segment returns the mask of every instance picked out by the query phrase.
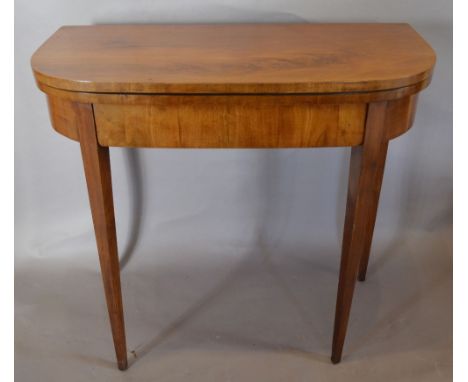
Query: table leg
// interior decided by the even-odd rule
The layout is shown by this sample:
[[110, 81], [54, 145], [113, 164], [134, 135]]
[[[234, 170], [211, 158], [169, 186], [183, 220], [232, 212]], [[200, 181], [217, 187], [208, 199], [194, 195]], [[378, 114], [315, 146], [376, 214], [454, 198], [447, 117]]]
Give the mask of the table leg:
[[363, 248], [360, 261], [358, 276], [358, 281], [365, 281], [369, 260], [374, 229], [377, 213], [380, 193], [383, 177], [388, 144], [387, 141], [381, 148], [378, 159], [378, 164], [375, 170], [372, 194], [368, 199], [367, 206], [367, 225], [365, 229], [365, 236], [363, 242]]
[[348, 323], [354, 289], [357, 277], [364, 280], [372, 237], [386, 156], [388, 144], [385, 131], [385, 124], [386, 102], [369, 103], [366, 124], [365, 135], [363, 145], [352, 148], [350, 166], [347, 203], [343, 239], [339, 281], [336, 305], [334, 332], [331, 359], [334, 364], [340, 362]]
[[79, 121], [79, 133], [81, 150], [89, 197], [103, 281], [115, 350], [119, 369], [124, 371], [127, 367], [127, 355], [122, 300], [121, 294], [119, 261], [118, 257], [113, 203], [109, 148], [100, 146], [97, 140], [92, 106], [88, 104], [76, 104]]

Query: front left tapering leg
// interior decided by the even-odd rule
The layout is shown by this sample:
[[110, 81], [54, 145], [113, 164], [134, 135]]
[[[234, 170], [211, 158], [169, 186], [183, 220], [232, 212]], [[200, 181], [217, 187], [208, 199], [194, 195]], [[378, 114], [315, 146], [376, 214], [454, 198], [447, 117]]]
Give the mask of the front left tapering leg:
[[120, 271], [117, 247], [116, 233], [113, 202], [109, 148], [100, 146], [97, 140], [92, 106], [88, 104], [76, 104], [77, 112], [79, 119], [79, 133], [81, 150], [89, 197], [100, 263], [101, 270], [111, 327], [118, 366], [119, 370], [125, 370], [128, 366], [127, 362], [126, 343], [123, 310], [120, 280]]

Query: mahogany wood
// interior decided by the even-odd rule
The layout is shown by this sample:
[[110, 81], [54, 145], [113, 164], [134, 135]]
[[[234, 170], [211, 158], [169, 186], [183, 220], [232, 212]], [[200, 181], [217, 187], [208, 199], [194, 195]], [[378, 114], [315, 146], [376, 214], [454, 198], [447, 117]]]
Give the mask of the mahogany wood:
[[348, 194], [342, 247], [342, 251], [336, 307], [334, 332], [331, 358], [333, 363], [340, 362], [348, 323], [355, 283], [358, 275], [359, 265], [363, 263], [364, 275], [368, 259], [367, 252], [370, 246], [380, 190], [388, 144], [385, 129], [385, 119], [387, 102], [380, 102], [369, 105], [366, 126], [366, 131], [363, 145], [352, 148], [349, 175]]
[[95, 104], [95, 114], [99, 143], [104, 146], [214, 148], [267, 148], [302, 147], [352, 146], [362, 144], [365, 120], [366, 104], [314, 104], [305, 97], [291, 96], [178, 96], [160, 97], [149, 105], [129, 105]]
[[418, 97], [418, 94], [414, 94], [408, 97], [401, 98], [388, 102], [388, 106], [385, 123], [388, 139], [392, 139], [397, 137], [409, 130], [414, 121]]
[[78, 124], [80, 117], [80, 113], [79, 104], [60, 97], [52, 96], [48, 96], [47, 99], [49, 112], [51, 123], [54, 129], [61, 134], [73, 140], [79, 141]]
[[[325, 100], [319, 96], [221, 96], [204, 97], [196, 96], [137, 96], [125, 102], [115, 96], [103, 96], [94, 105], [98, 129], [98, 141], [103, 146], [166, 147], [261, 147], [265, 148], [343, 146], [352, 146], [362, 143], [364, 130], [364, 119], [363, 110], [368, 107], [366, 103], [345, 102], [347, 97], [327, 95]], [[48, 95], [48, 103], [52, 125], [56, 131], [73, 140], [79, 140], [75, 105], [81, 102], [54, 92]], [[393, 139], [404, 133], [412, 126], [417, 104], [417, 94], [389, 101], [385, 124], [388, 139]], [[181, 126], [178, 122], [175, 104], [179, 104], [192, 118], [188, 118], [183, 113], [182, 118], [188, 122], [178, 135]], [[246, 130], [246, 125], [251, 125], [249, 140], [241, 134]], [[255, 101], [268, 107], [261, 109], [254, 107]], [[233, 110], [239, 111], [234, 116], [225, 114]], [[265, 138], [269, 134], [276, 134], [277, 139]], [[195, 121], [201, 122], [205, 128], [195, 125]], [[228, 133], [235, 130], [237, 139]], [[281, 117], [277, 119], [272, 118], [281, 112]], [[253, 126], [251, 121], [258, 121], [257, 125]], [[275, 99], [287, 101], [275, 103]], [[297, 105], [288, 109], [285, 105]], [[172, 108], [173, 113], [168, 112], [168, 108]], [[325, 113], [318, 115], [319, 109]], [[264, 102], [265, 97], [272, 99]], [[182, 135], [188, 137], [181, 140]]]
[[[408, 86], [394, 89], [375, 91], [351, 92], [325, 93], [309, 93], [291, 94], [279, 93], [275, 95], [281, 95], [296, 96], [300, 102], [302, 96], [306, 96], [308, 101], [315, 104], [367, 103], [385, 100], [394, 100], [404, 98], [418, 93], [427, 87], [430, 83], [431, 77], [424, 79], [424, 80]], [[99, 93], [71, 91], [50, 87], [38, 81], [38, 87], [45, 93], [52, 96], [56, 96], [68, 100], [82, 103], [103, 104], [118, 104], [122, 105], [129, 104], [157, 104], [161, 102], [160, 97], [170, 97], [179, 95], [202, 96], [222, 95], [217, 93], [201, 94], [165, 94], [111, 93]], [[253, 94], [249, 95], [265, 96], [274, 95], [261, 93]], [[221, 94], [234, 96], [239, 94]]]
[[82, 156], [95, 232], [103, 282], [117, 359], [119, 369], [123, 370], [127, 368], [126, 340], [125, 335], [123, 309], [121, 293], [119, 259], [118, 260], [116, 233], [113, 202], [109, 149], [98, 145], [93, 114], [92, 105], [80, 104], [74, 104], [76, 112]]
[[434, 50], [407, 24], [207, 24], [185, 25], [115, 25], [69, 26], [60, 28], [32, 57], [32, 66], [38, 81], [52, 87], [74, 91], [109, 93], [316, 93], [387, 90], [411, 85], [430, 77], [435, 60]]
[[56, 131], [80, 143], [118, 366], [122, 370], [127, 367], [126, 345], [113, 205], [109, 150], [111, 146], [151, 147], [262, 148], [351, 146], [350, 172], [332, 350], [332, 363], [341, 360], [356, 279], [365, 280], [389, 140], [406, 132], [413, 124], [419, 92], [429, 85], [435, 61], [433, 49], [407, 24], [250, 24], [222, 25], [103, 25], [62, 27], [41, 46], [32, 57], [32, 68], [39, 88], [47, 94], [51, 122]]

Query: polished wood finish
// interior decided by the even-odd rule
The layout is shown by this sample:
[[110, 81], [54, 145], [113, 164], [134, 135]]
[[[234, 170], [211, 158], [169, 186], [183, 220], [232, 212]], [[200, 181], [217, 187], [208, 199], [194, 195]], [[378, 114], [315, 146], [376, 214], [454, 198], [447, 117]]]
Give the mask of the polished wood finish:
[[411, 96], [402, 98], [400, 98], [388, 103], [388, 107], [386, 115], [385, 124], [386, 134], [388, 139], [392, 139], [397, 137], [409, 130], [413, 124], [415, 115], [418, 97], [418, 93]]
[[127, 359], [123, 309], [121, 293], [119, 259], [118, 260], [116, 233], [113, 202], [109, 151], [107, 147], [100, 146], [97, 141], [92, 105], [76, 104], [74, 108], [76, 112], [80, 143], [94, 227], [105, 293], [119, 370], [127, 369]]
[[[213, 129], [204, 130], [204, 135], [189, 119], [186, 131], [182, 132], [197, 141], [185, 140], [191, 147], [212, 147], [214, 139], [222, 143], [224, 148], [249, 147], [277, 148], [288, 147], [354, 146], [362, 143], [365, 117], [362, 113], [367, 107], [367, 103], [358, 103], [359, 99], [348, 99], [341, 96], [327, 96], [325, 100], [319, 96], [288, 96], [289, 104], [297, 103], [310, 108], [311, 112], [302, 106], [300, 115], [306, 119], [302, 122], [297, 115], [289, 110], [285, 112], [297, 124], [285, 123], [282, 115], [280, 124], [271, 117], [284, 109], [270, 101], [271, 110], [259, 110], [253, 107], [249, 109], [242, 104], [236, 105], [223, 96], [211, 97], [203, 106], [212, 104], [214, 108], [201, 115], [201, 109], [196, 110], [194, 105], [200, 104], [200, 100], [193, 102], [189, 100], [193, 97], [169, 96], [175, 100], [187, 99], [186, 110], [191, 107], [191, 115], [194, 119], [206, 122], [218, 119], [222, 123], [218, 126], [212, 123]], [[164, 147], [185, 147], [177, 132], [168, 130], [168, 125], [156, 125], [154, 119], [163, 119], [161, 114], [156, 116], [155, 112], [161, 112], [178, 132], [180, 125], [175, 126], [175, 114], [171, 115], [165, 109], [171, 105], [166, 96], [135, 96], [130, 98], [105, 95], [93, 95], [98, 127], [98, 141], [103, 146]], [[77, 102], [70, 100], [80, 97], [67, 97], [56, 91], [52, 91], [47, 97], [52, 125], [57, 132], [71, 139], [79, 141], [76, 108]], [[389, 101], [385, 124], [388, 139], [393, 139], [404, 133], [412, 126], [415, 115], [418, 95], [415, 94]], [[252, 135], [252, 147], [241, 137], [241, 141], [230, 139], [229, 130], [245, 130], [244, 120], [250, 125], [250, 118], [261, 122], [265, 130], [272, 130], [278, 134], [279, 140], [268, 139], [270, 146], [258, 135]], [[227, 103], [244, 113], [236, 117], [234, 125], [232, 117], [226, 120], [221, 114], [226, 113], [228, 107]], [[335, 114], [333, 127], [323, 125], [324, 117], [316, 115], [318, 110], [326, 111], [325, 105], [333, 105], [328, 110], [328, 121], [332, 120], [331, 116]], [[224, 128], [224, 133], [217, 132], [220, 126]], [[278, 127], [273, 130], [268, 121]], [[224, 101], [212, 103], [215, 98]], [[256, 97], [250, 96], [261, 101], [263, 96]], [[161, 130], [167, 134], [154, 134]], [[258, 132], [257, 127], [253, 125], [253, 131]], [[225, 134], [225, 140], [219, 138]], [[334, 108], [336, 113], [330, 113]], [[227, 121], [231, 123], [226, 126]]]
[[103, 146], [212, 148], [276, 148], [299, 147], [354, 146], [362, 143], [365, 119], [366, 104], [315, 104], [305, 97], [291, 96], [164, 96], [156, 97], [150, 105], [130, 105], [96, 104], [94, 108], [99, 142]]
[[349, 176], [348, 194], [343, 239], [339, 281], [336, 306], [335, 321], [331, 360], [334, 364], [340, 362], [348, 323], [355, 283], [357, 278], [360, 264], [367, 264], [367, 252], [370, 246], [385, 162], [388, 144], [385, 129], [386, 101], [369, 105], [366, 127], [366, 131], [363, 145], [352, 148]]
[[352, 147], [346, 212], [332, 349], [332, 363], [341, 360], [356, 279], [365, 280], [389, 140], [406, 132], [413, 124], [419, 92], [429, 85], [436, 56], [428, 44], [407, 24], [264, 24], [202, 25], [103, 25], [61, 28], [33, 55], [32, 65], [38, 87], [47, 94], [52, 125], [59, 133], [80, 142], [112, 330], [119, 368], [125, 370], [127, 363], [108, 147], [244, 148], [323, 147], [341, 146]]
[[323, 93], [385, 90], [408, 86], [430, 77], [435, 60], [434, 51], [408, 24], [196, 24], [192, 25], [115, 25], [69, 26], [60, 28], [32, 57], [32, 66], [37, 80], [51, 87], [74, 91], [109, 93]]
[[80, 119], [80, 104], [60, 97], [52, 96], [47, 97], [50, 118], [53, 128], [61, 134], [73, 140], [79, 141], [79, 136], [78, 127]]
[[[427, 78], [422, 81], [406, 87], [387, 90], [359, 92], [327, 93], [283, 94], [285, 95], [301, 97], [305, 95], [309, 101], [318, 104], [364, 103], [375, 102], [386, 100], [395, 100], [407, 97], [418, 93], [424, 89], [430, 84], [431, 78]], [[48, 95], [59, 97], [68, 100], [83, 103], [102, 104], [118, 104], [122, 105], [131, 104], [149, 104], [161, 102], [157, 98], [162, 97], [176, 96], [180, 94], [147, 94], [125, 93], [120, 94], [116, 93], [97, 93], [68, 91], [61, 89], [51, 87], [39, 82], [38, 86], [42, 91]], [[220, 95], [215, 93], [202, 95], [207, 96]], [[199, 94], [185, 94], [192, 96], [202, 96]], [[271, 95], [262, 93], [256, 95]], [[226, 94], [232, 96], [241, 94]]]

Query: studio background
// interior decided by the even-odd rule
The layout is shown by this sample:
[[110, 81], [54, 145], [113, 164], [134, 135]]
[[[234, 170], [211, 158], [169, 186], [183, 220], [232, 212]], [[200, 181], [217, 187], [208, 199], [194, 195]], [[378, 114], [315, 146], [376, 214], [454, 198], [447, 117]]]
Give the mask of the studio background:
[[[356, 380], [451, 381], [452, 338], [452, 7], [450, 1], [361, 1], [254, 1], [250, 0], [198, 1], [106, 1], [15, 0], [15, 371], [18, 381], [69, 381], [102, 380], [218, 381], [307, 380], [314, 376], [325, 381]], [[421, 95], [413, 129], [390, 143], [367, 281], [356, 289], [342, 365], [329, 364], [350, 149], [226, 150], [110, 149], [128, 347], [133, 360], [130, 369], [123, 374], [114, 367], [114, 355], [101, 281], [79, 145], [56, 133], [50, 125], [45, 95], [37, 89], [30, 66], [30, 55], [62, 24], [226, 22], [409, 22], [432, 46], [438, 55], [432, 83]]]

